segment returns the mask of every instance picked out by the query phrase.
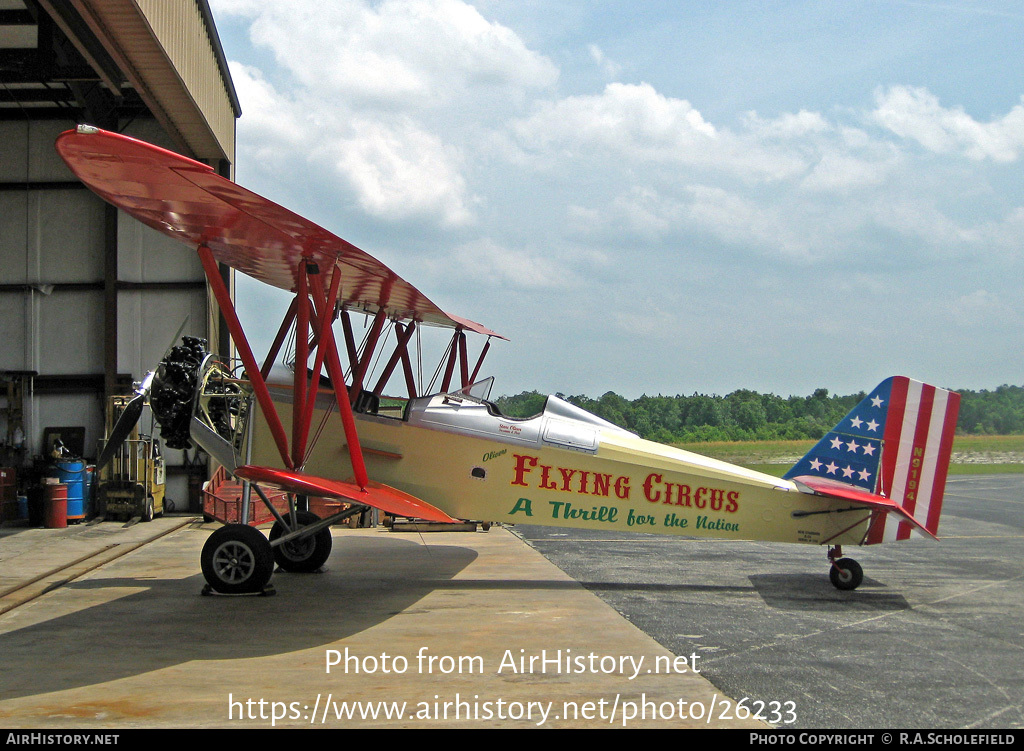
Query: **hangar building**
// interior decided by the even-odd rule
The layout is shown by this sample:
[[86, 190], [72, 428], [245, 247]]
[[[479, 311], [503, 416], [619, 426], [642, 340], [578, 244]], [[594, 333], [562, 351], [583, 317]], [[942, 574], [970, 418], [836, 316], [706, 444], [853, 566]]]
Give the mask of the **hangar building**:
[[[29, 467], [34, 456], [47, 454], [43, 431], [49, 427], [84, 429], [82, 455], [94, 459], [104, 430], [104, 414], [109, 396], [130, 392], [132, 383], [154, 368], [187, 315], [185, 333], [209, 339], [211, 348], [227, 355], [229, 343], [196, 255], [105, 203], [74, 179], [54, 150], [54, 139], [65, 130], [86, 123], [138, 137], [210, 164], [221, 176], [232, 177], [236, 121], [241, 112], [207, 0], [0, 0], [0, 395], [0, 466]], [[193, 457], [167, 451], [168, 497], [180, 511], [188, 493], [185, 466]], [[141, 429], [148, 433], [148, 410]]]

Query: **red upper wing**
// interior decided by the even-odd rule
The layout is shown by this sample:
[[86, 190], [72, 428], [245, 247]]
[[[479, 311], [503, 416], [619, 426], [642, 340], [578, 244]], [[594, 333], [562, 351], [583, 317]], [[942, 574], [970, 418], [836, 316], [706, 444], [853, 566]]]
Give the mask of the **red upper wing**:
[[303, 258], [318, 264], [324, 273], [336, 264], [343, 274], [339, 299], [349, 304], [362, 306], [372, 313], [382, 307], [390, 318], [410, 319], [448, 327], [458, 326], [486, 335], [499, 335], [477, 323], [449, 315], [375, 258], [316, 224], [214, 173], [211, 167], [166, 150], [126, 136], [93, 128], [84, 127], [61, 134], [55, 147], [76, 176], [101, 197], [147, 225], [192, 246], [207, 245], [217, 260], [259, 280], [284, 290], [296, 290], [296, 269]]

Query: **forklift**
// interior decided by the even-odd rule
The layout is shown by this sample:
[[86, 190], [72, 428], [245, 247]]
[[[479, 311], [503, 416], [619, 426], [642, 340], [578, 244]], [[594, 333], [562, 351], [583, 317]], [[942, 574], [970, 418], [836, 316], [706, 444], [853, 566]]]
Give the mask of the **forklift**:
[[[128, 438], [123, 443], [106, 466], [99, 470], [96, 494], [97, 516], [105, 518], [121, 517], [127, 519], [135, 518], [147, 522], [164, 513], [166, 468], [159, 441], [150, 435], [139, 434], [137, 423]], [[110, 436], [117, 420], [134, 395], [109, 397], [106, 413], [106, 436]]]

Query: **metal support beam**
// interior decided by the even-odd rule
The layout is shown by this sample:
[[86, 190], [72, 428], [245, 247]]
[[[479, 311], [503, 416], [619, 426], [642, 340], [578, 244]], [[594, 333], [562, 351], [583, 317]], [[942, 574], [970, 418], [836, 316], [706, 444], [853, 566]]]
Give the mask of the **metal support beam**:
[[464, 388], [470, 384], [469, 377], [467, 348], [466, 335], [464, 331], [458, 330], [458, 336], [460, 367], [460, 374], [462, 383], [461, 388]]
[[[301, 436], [298, 455], [301, 459], [297, 465], [301, 467], [305, 462], [306, 447], [320, 382], [320, 377], [328, 350], [327, 339], [333, 340], [333, 332], [331, 326], [334, 310], [340, 285], [341, 272], [336, 265], [332, 274], [330, 290], [326, 302], [318, 316], [314, 307], [313, 311], [318, 333], [318, 345], [313, 370], [311, 383], [304, 404], [295, 399], [295, 410], [302, 406], [302, 414], [292, 419], [301, 419], [303, 430]], [[318, 298], [323, 297], [323, 283], [321, 275], [312, 276], [312, 285]], [[309, 303], [308, 296], [305, 301], [308, 309]]]
[[349, 363], [350, 370], [354, 371], [358, 361], [358, 356], [349, 311], [344, 310], [341, 315], [343, 331]]
[[441, 385], [440, 391], [445, 394], [449, 391], [456, 361], [458, 352], [457, 343], [461, 328], [456, 328], [447, 351], [448, 357], [445, 371]]
[[104, 406], [111, 396], [117, 395], [118, 317], [118, 245], [117, 241], [118, 211], [112, 204], [104, 203], [104, 344]]
[[[403, 370], [406, 382], [409, 399], [414, 399], [418, 397], [413, 369], [410, 355], [408, 349], [404, 349], [401, 355]], [[416, 325], [414, 321], [409, 323], [411, 328]], [[400, 324], [396, 324], [396, 328], [401, 331]]]
[[480, 369], [490, 346], [490, 337], [488, 337], [482, 349], [473, 372], [470, 377], [470, 383], [475, 383], [477, 379]]
[[360, 359], [358, 365], [353, 374], [350, 394], [353, 400], [357, 399], [362, 389], [362, 383], [376, 348], [377, 343], [386, 318], [385, 308], [381, 307], [375, 316]]
[[292, 419], [292, 455], [293, 467], [301, 467], [304, 448], [302, 415], [304, 414], [308, 379], [309, 331], [309, 313], [308, 272], [306, 259], [301, 258], [295, 271], [297, 284], [296, 299], [297, 303], [296, 358], [294, 365]]
[[[365, 491], [369, 481], [351, 406], [349, 391], [346, 387], [335, 338], [331, 329], [325, 329], [321, 331], [320, 347], [324, 348], [328, 371], [336, 394], [336, 401], [342, 421], [356, 482]], [[315, 306], [324, 321], [331, 312], [324, 297], [322, 285], [313, 284]]]

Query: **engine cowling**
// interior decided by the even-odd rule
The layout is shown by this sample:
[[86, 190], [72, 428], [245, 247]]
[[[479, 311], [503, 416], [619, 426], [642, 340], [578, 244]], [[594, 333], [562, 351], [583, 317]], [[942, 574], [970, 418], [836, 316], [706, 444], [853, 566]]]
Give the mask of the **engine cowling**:
[[150, 397], [150, 406], [161, 429], [161, 437], [169, 448], [186, 449], [196, 444], [230, 470], [242, 463], [248, 437], [247, 424], [252, 405], [252, 387], [249, 381], [235, 377], [229, 368], [215, 355], [208, 351], [206, 340], [194, 337], [183, 337], [182, 344], [173, 348], [157, 369]]

